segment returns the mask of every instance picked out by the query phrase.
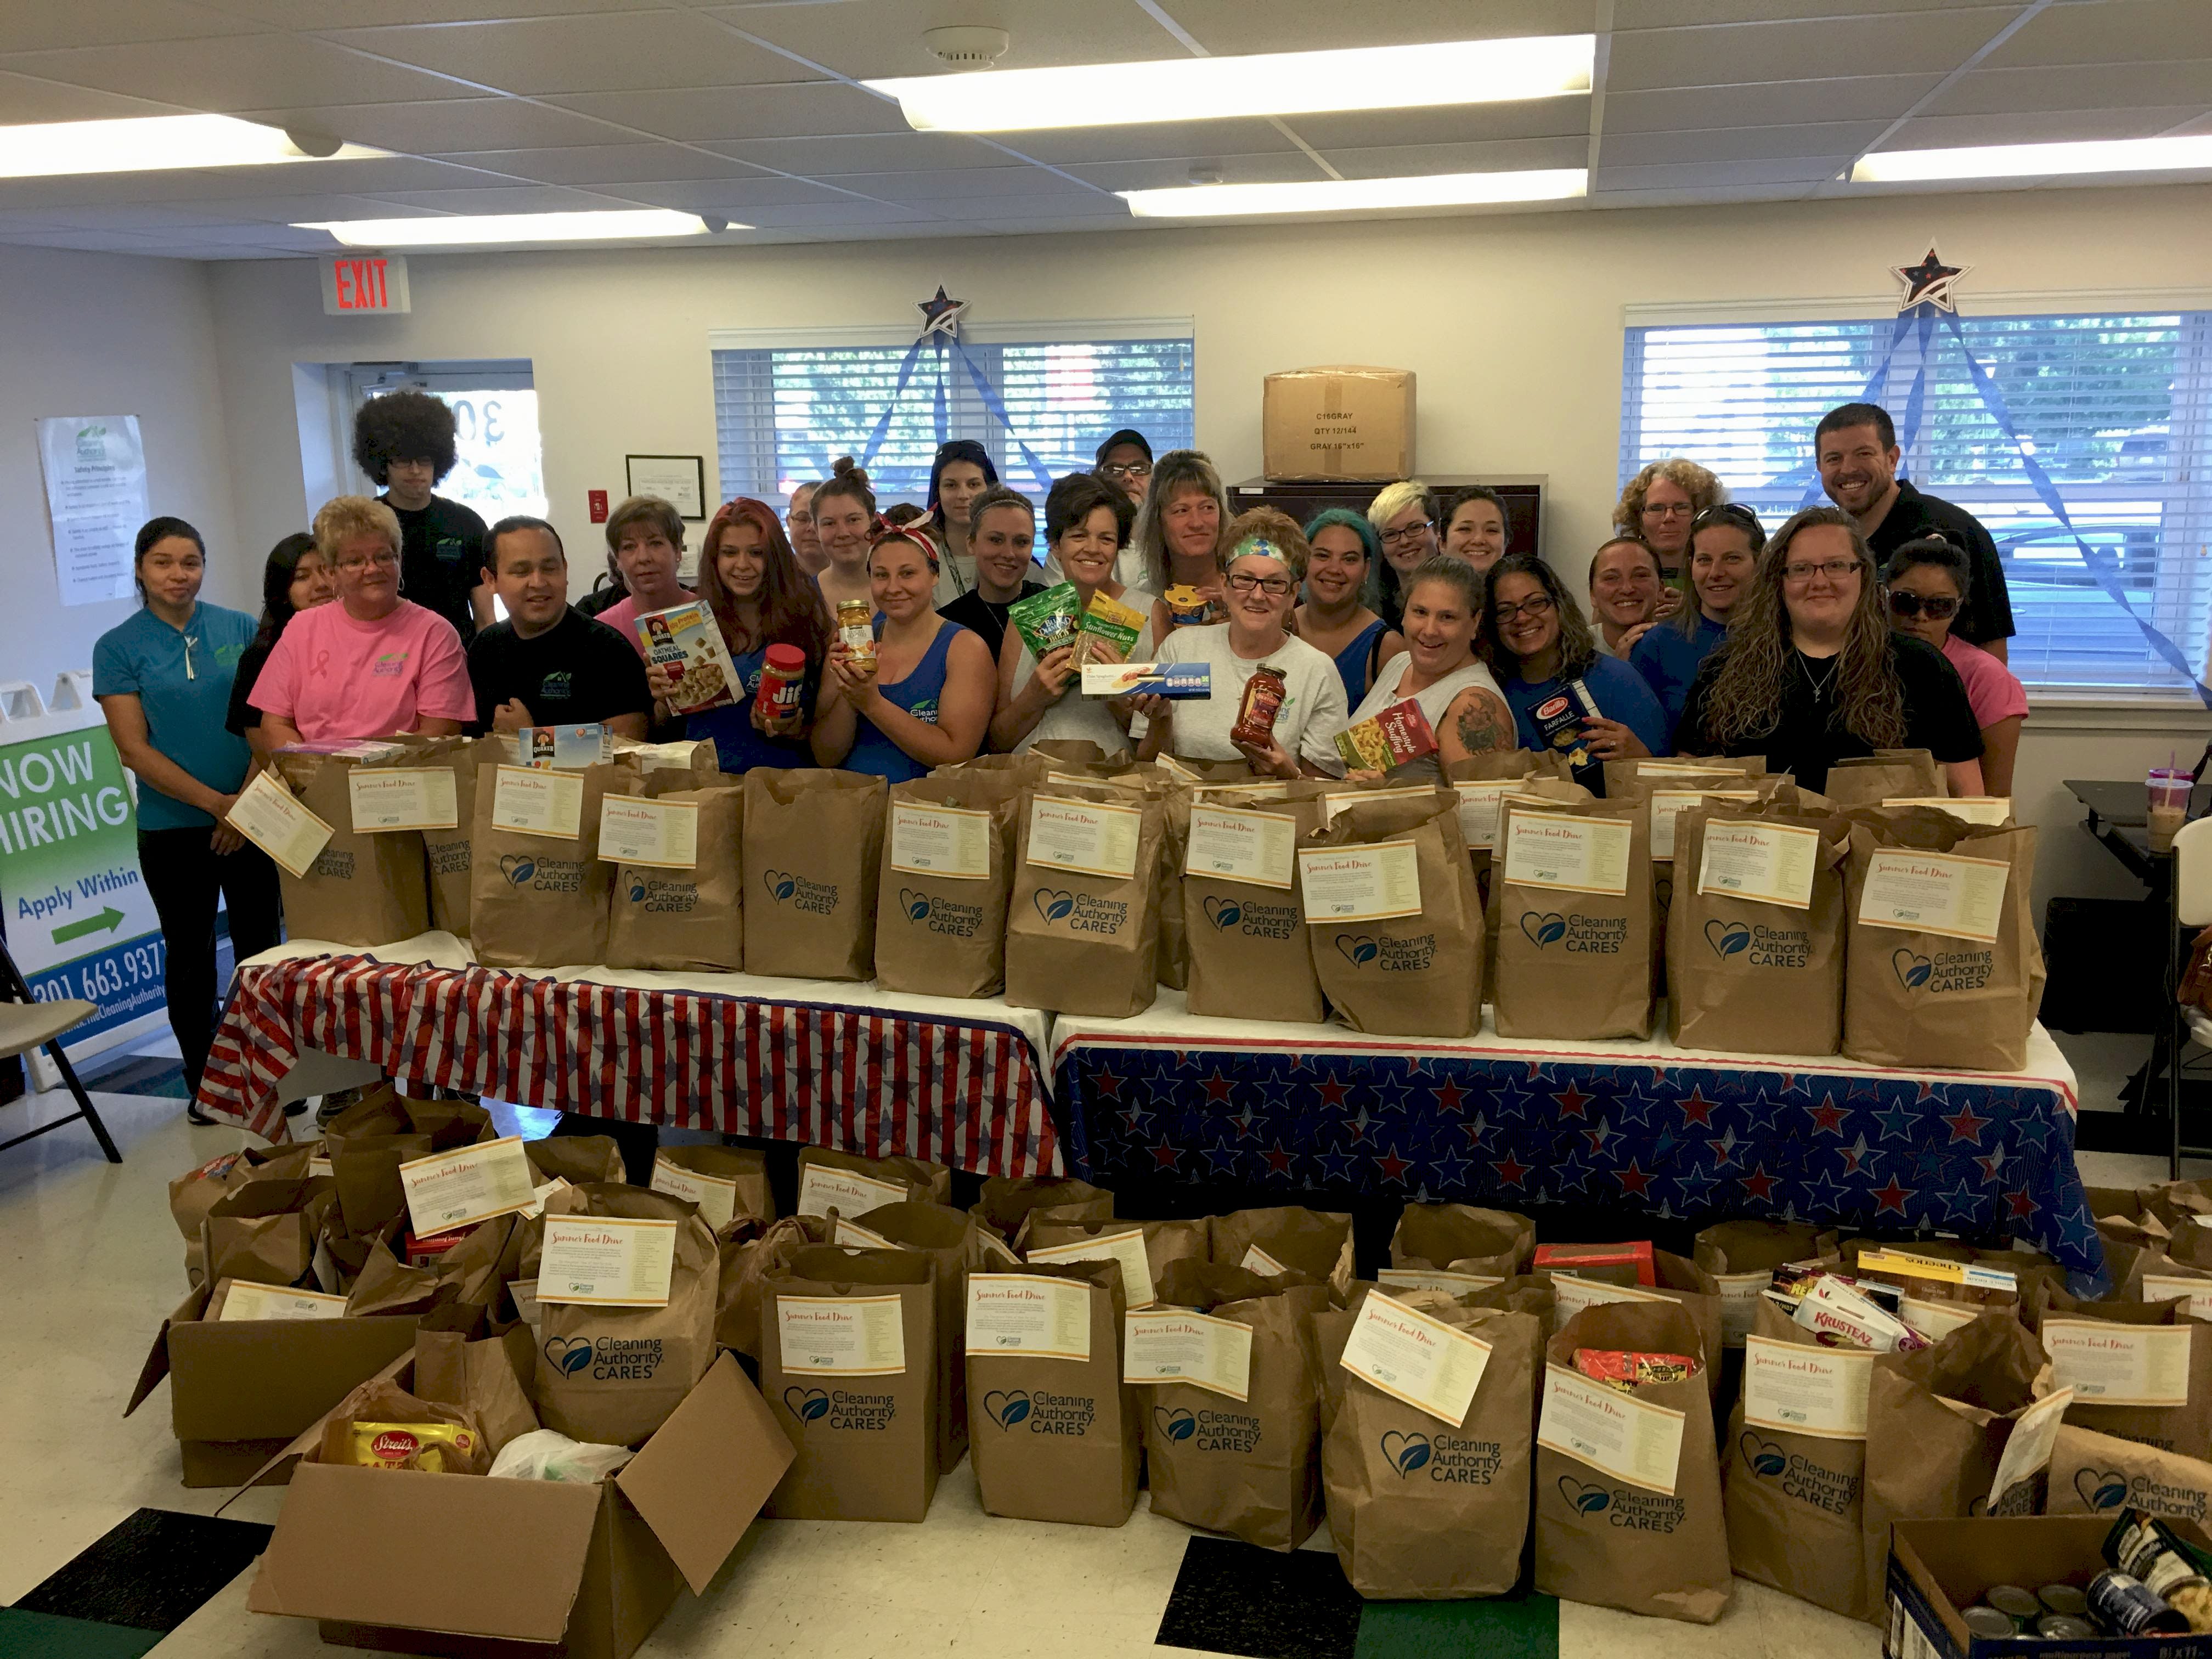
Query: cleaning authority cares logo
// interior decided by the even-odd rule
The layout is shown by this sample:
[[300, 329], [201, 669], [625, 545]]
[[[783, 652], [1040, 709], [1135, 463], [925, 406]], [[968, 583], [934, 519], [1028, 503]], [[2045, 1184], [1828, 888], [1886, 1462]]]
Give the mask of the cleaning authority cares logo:
[[2078, 1496], [2094, 1511], [2109, 1511], [2128, 1507], [2144, 1508], [2168, 1518], [2183, 1518], [2200, 1523], [2205, 1517], [2209, 1497], [2205, 1491], [2163, 1484], [2141, 1474], [2131, 1477], [2124, 1470], [2083, 1468], [2075, 1471], [2072, 1480]]
[[896, 1399], [890, 1395], [870, 1395], [793, 1385], [784, 1389], [782, 1401], [790, 1414], [804, 1428], [818, 1423], [831, 1431], [883, 1431], [891, 1427], [896, 1414]]
[[1905, 990], [1935, 994], [1984, 988], [1993, 974], [1994, 953], [1988, 950], [1940, 951], [1929, 956], [1901, 946], [1891, 952], [1893, 969]]
[[1723, 962], [1740, 961], [1745, 965], [1800, 969], [1809, 964], [1810, 939], [1807, 930], [1769, 927], [1712, 918], [1704, 923], [1704, 933], [1713, 953]]
[[1334, 942], [1339, 954], [1357, 969], [1373, 968], [1383, 974], [1427, 971], [1433, 963], [1437, 947], [1434, 933], [1426, 933], [1402, 939], [1358, 934], [1339, 933]]
[[992, 1390], [985, 1395], [983, 1403], [986, 1415], [1005, 1432], [1022, 1430], [1031, 1433], [1085, 1437], [1097, 1417], [1095, 1398], [1054, 1393], [1044, 1390]]
[[1203, 1409], [1194, 1412], [1181, 1407], [1154, 1407], [1154, 1423], [1170, 1445], [1198, 1450], [1249, 1454], [1256, 1450], [1262, 1437], [1262, 1426], [1257, 1415]]
[[1385, 1431], [1377, 1443], [1383, 1457], [1401, 1478], [1410, 1479], [1422, 1470], [1431, 1481], [1490, 1486], [1502, 1467], [1503, 1449], [1501, 1442], [1480, 1440], [1449, 1434], [1429, 1435], [1394, 1431]]
[[1784, 1495], [1838, 1516], [1847, 1516], [1858, 1498], [1861, 1479], [1856, 1474], [1828, 1468], [1799, 1454], [1787, 1452], [1779, 1445], [1747, 1429], [1740, 1437], [1739, 1449], [1745, 1465], [1762, 1480], [1778, 1485]]
[[568, 1379], [616, 1382], [653, 1381], [665, 1358], [661, 1338], [624, 1339], [602, 1335], [599, 1337], [551, 1337], [544, 1343], [543, 1353], [557, 1373]]
[[1118, 936], [1128, 921], [1128, 905], [1123, 901], [1098, 898], [1084, 892], [1064, 890], [1039, 889], [1032, 894], [1032, 904], [1039, 918], [1049, 927], [1066, 926], [1071, 932]]
[[763, 884], [774, 902], [803, 912], [822, 915], [833, 915], [839, 905], [840, 890], [837, 884], [812, 882], [785, 870], [772, 869], [763, 872]]
[[898, 896], [901, 912], [909, 923], [925, 927], [933, 933], [961, 939], [975, 938], [984, 930], [984, 909], [980, 906], [960, 903], [917, 890], [902, 888]]
[[1519, 919], [1519, 926], [1526, 939], [1542, 951], [1559, 944], [1567, 954], [1620, 954], [1626, 944], [1628, 925], [1626, 917], [1593, 916], [1575, 913], [1525, 911]]
[[1686, 1510], [1681, 1499], [1628, 1487], [1606, 1486], [1583, 1481], [1571, 1475], [1561, 1475], [1557, 1484], [1561, 1497], [1578, 1515], [1591, 1519], [1602, 1516], [1608, 1527], [1671, 1534], [1681, 1523]]
[[1207, 894], [1201, 896], [1202, 909], [1208, 921], [1221, 935], [1233, 932], [1246, 937], [1285, 940], [1293, 938], [1299, 915], [1293, 906], [1262, 904], [1243, 899]]

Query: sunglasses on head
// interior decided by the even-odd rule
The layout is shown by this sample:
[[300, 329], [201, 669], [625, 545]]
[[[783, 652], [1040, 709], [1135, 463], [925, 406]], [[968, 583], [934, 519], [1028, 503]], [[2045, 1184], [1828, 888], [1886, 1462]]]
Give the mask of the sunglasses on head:
[[1924, 615], [1929, 621], [1942, 621], [1954, 617], [1961, 602], [1954, 596], [1924, 596], [1900, 590], [1890, 590], [1887, 594], [1888, 605], [1893, 614], [1899, 617], [1911, 618]]
[[1692, 533], [1715, 526], [1729, 525], [1743, 528], [1756, 533], [1763, 528], [1755, 513], [1745, 506], [1731, 502], [1713, 505], [1700, 512], [1692, 522]]

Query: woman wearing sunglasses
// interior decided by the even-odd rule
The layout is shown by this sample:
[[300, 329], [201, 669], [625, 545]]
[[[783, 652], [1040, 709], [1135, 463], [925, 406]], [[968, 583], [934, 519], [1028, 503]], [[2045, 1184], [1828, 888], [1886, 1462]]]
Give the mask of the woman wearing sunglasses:
[[1724, 503], [1705, 508], [1692, 523], [1686, 567], [1695, 604], [1684, 605], [1674, 616], [1651, 626], [1637, 642], [1627, 658], [1656, 695], [1665, 712], [1670, 734], [1679, 721], [1691, 685], [1705, 659], [1722, 643], [1739, 599], [1750, 586], [1766, 537], [1755, 513], [1738, 504]]
[[1982, 771], [1984, 793], [1997, 796], [2010, 795], [2021, 727], [2029, 710], [2024, 688], [2003, 660], [1955, 635], [1953, 629], [1969, 592], [1971, 565], [1967, 554], [1940, 536], [1930, 536], [1905, 542], [1891, 555], [1884, 580], [1890, 617], [1894, 628], [1940, 649], [1960, 678], [1983, 740]]

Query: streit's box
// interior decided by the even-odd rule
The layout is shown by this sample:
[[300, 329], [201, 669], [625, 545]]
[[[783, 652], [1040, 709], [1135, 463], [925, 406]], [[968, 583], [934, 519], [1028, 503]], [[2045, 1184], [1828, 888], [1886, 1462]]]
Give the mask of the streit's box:
[[1412, 371], [1364, 366], [1324, 366], [1273, 374], [1265, 377], [1263, 397], [1263, 465], [1269, 479], [1386, 482], [1410, 477], [1414, 471], [1415, 375]]

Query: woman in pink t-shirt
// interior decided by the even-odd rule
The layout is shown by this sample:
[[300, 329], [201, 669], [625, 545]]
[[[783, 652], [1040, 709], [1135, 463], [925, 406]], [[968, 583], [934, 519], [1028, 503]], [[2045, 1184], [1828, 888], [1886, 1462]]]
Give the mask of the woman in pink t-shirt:
[[354, 741], [411, 731], [432, 737], [455, 734], [476, 711], [460, 638], [449, 621], [400, 597], [401, 526], [390, 507], [364, 496], [341, 496], [324, 505], [312, 526], [316, 548], [337, 574], [337, 602], [298, 613], [279, 638], [252, 693], [252, 705], [264, 713], [264, 738], [271, 750], [295, 744]]
[[670, 608], [696, 598], [696, 594], [679, 583], [679, 567], [684, 543], [684, 527], [678, 509], [665, 499], [650, 495], [628, 498], [615, 509], [605, 529], [609, 550], [627, 589], [627, 597], [599, 615], [598, 620], [614, 629], [642, 658], [647, 653], [636, 623], [640, 616]]
[[1991, 796], [2010, 796], [2020, 732], [2029, 709], [2023, 685], [2004, 662], [1982, 648], [1956, 637], [1951, 630], [1967, 594], [1971, 568], [1967, 554], [1941, 536], [1928, 536], [1904, 543], [1890, 556], [1885, 583], [1892, 623], [1896, 628], [1940, 648], [1960, 678], [1984, 742], [1982, 762], [1984, 790]]

